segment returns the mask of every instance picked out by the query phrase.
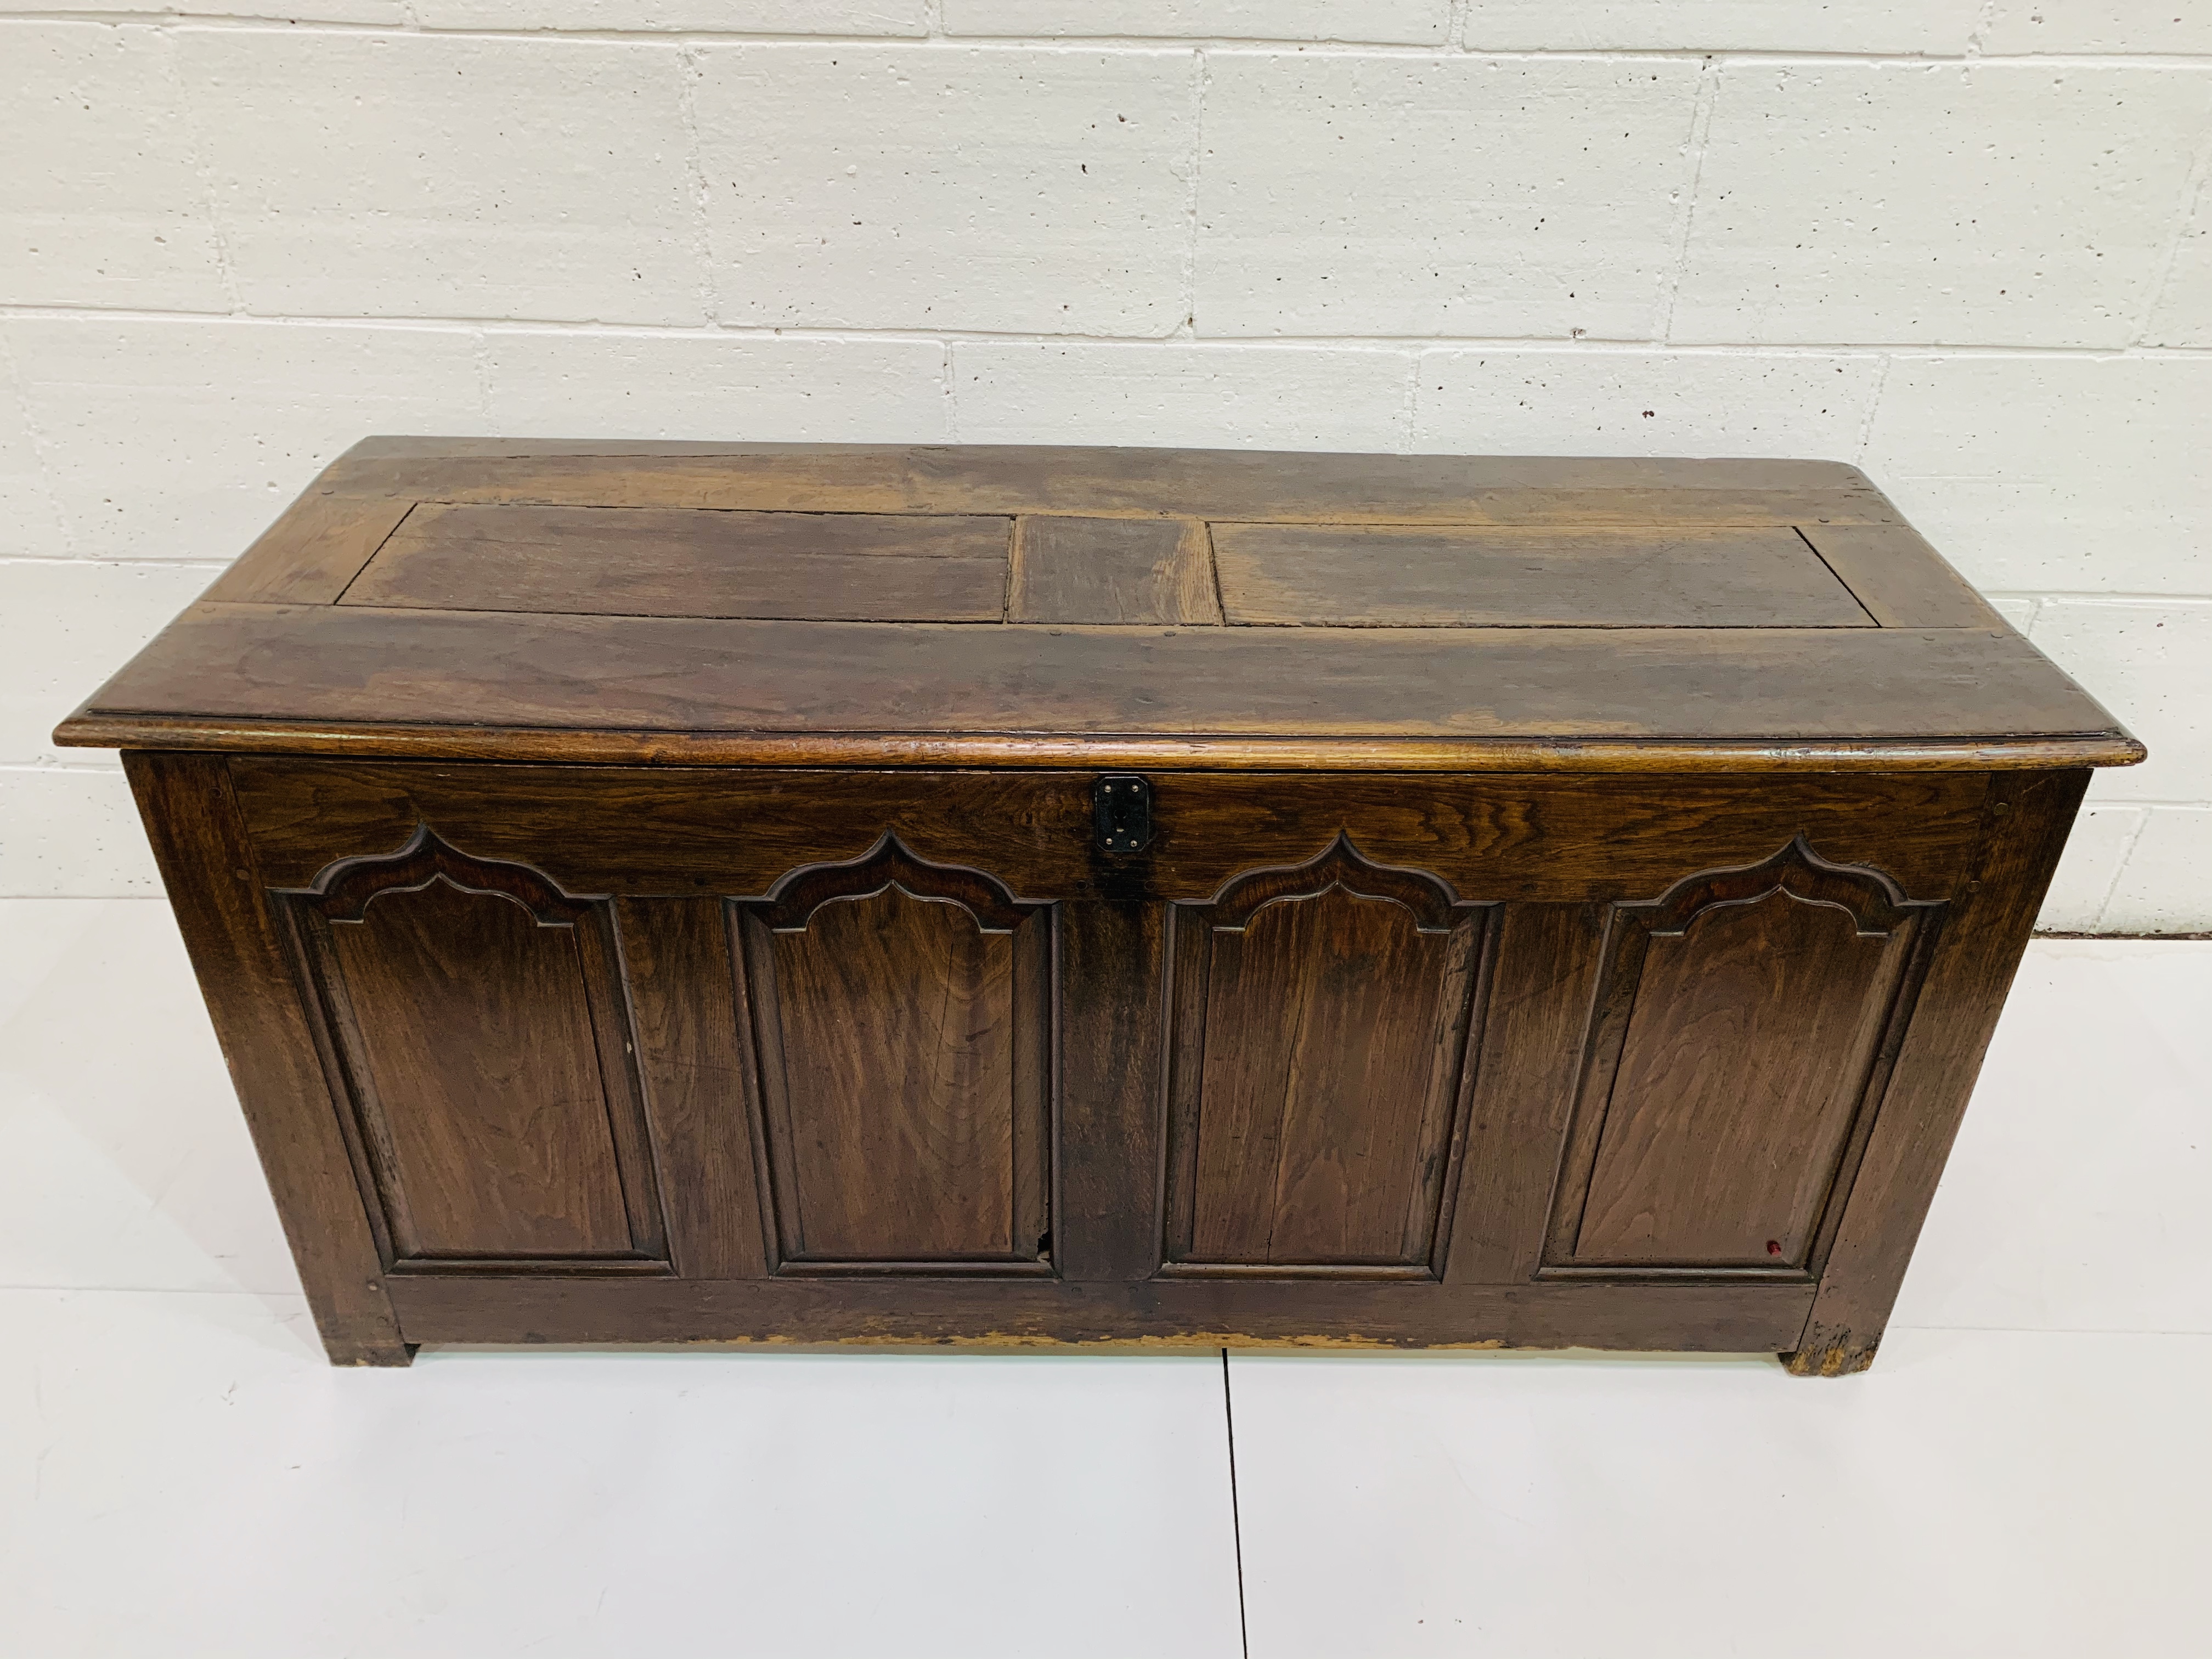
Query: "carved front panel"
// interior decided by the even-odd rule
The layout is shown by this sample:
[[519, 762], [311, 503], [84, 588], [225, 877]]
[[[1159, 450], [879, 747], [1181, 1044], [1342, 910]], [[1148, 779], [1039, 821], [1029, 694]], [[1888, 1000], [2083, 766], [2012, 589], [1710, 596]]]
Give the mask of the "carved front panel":
[[849, 865], [816, 867], [784, 881], [768, 902], [732, 906], [760, 1061], [763, 1116], [781, 1272], [1049, 1272], [1050, 911], [1017, 903], [978, 872], [923, 865], [889, 836], [867, 857]]
[[539, 1269], [665, 1271], [665, 1247], [605, 901], [574, 901], [532, 870], [466, 858], [424, 829], [399, 854], [335, 865], [311, 890], [283, 896], [321, 1015], [326, 1062], [345, 1107], [346, 1125], [388, 1259], [397, 1272]]
[[1908, 903], [1880, 872], [1828, 865], [1800, 838], [1760, 865], [1692, 876], [1654, 903], [1616, 905], [1547, 1255], [1547, 1272], [1674, 1271], [1803, 1276], [1816, 1270], [1875, 1110], [1942, 906]]
[[1370, 865], [1342, 838], [1317, 859], [1295, 869], [1255, 872], [1231, 884], [1211, 905], [1176, 907], [1166, 1255], [1169, 1273], [1428, 1277], [1439, 1269], [1444, 1208], [1484, 910], [1461, 904], [1432, 877]]

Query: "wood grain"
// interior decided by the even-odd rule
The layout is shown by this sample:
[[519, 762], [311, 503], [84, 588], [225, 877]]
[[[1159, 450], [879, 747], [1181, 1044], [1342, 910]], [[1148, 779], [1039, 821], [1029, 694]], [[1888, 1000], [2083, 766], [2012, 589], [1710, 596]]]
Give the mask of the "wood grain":
[[409, 515], [339, 599], [344, 606], [622, 616], [998, 623], [1002, 618], [1010, 520], [993, 518], [423, 504]]
[[[396, 1364], [422, 1340], [1503, 1344], [1788, 1351], [1797, 1370], [1835, 1375], [1870, 1358], [2090, 763], [2130, 763], [2142, 746], [1981, 602], [1855, 469], [1826, 463], [406, 439], [358, 445], [56, 736], [72, 746], [119, 743], [331, 1355]], [[1101, 772], [1146, 774], [1152, 833], [1142, 848], [1100, 846], [1090, 805]]]
[[[987, 762], [1023, 753], [1034, 736], [1170, 738], [1160, 753], [1202, 766], [1211, 748], [1281, 738], [1353, 739], [1334, 764], [1388, 768], [1401, 743], [1420, 754], [1437, 740], [1556, 739], [1566, 750], [1656, 738], [1778, 748], [1832, 742], [2087, 738], [2117, 760], [2138, 750], [2099, 707], [2015, 634], [1954, 629], [1522, 629], [968, 628], [842, 623], [200, 605], [185, 615], [96, 696], [95, 709], [348, 727], [359, 743], [386, 724], [744, 732], [746, 750], [768, 757], [767, 734], [848, 738], [854, 759], [878, 746], [892, 763], [908, 758], [900, 734], [943, 738], [945, 751]], [[57, 740], [81, 742], [88, 733], [71, 720]]]
[[738, 998], [723, 905], [712, 897], [618, 900], [616, 904], [626, 988], [634, 1017], [637, 1062], [659, 1166], [678, 1175], [664, 1194], [672, 1259], [679, 1274], [694, 1279], [758, 1277], [769, 1271], [769, 1231], [773, 1219], [763, 1200], [767, 1181], [750, 1131], [757, 1112], [752, 1044], [742, 1039], [749, 1024]]
[[1609, 530], [1215, 524], [1211, 526], [1226, 621], [1249, 626], [1746, 628], [1865, 628], [1875, 623], [1792, 529], [1727, 530], [1688, 526]]
[[1007, 621], [1018, 623], [1216, 625], [1223, 620], [1206, 528], [1202, 523], [1163, 520], [1028, 516], [1018, 520], [1013, 568], [1007, 605]]
[[206, 599], [233, 603], [323, 605], [335, 602], [416, 505], [412, 494], [362, 494], [326, 488], [319, 482], [300, 498], [209, 587]]
[[1582, 1264], [1802, 1267], [1867, 1076], [1904, 940], [1861, 935], [1846, 913], [1778, 893], [1756, 902], [1708, 908], [1680, 936], [1654, 938], [1648, 945], [1570, 1259]]
[[1800, 526], [1800, 533], [1883, 627], [1988, 629], [2007, 625], [2001, 616], [1911, 526], [1900, 523], [1879, 526], [1828, 524]]
[[326, 1351], [335, 1364], [406, 1365], [413, 1356], [390, 1305], [381, 1255], [343, 1131], [272, 915], [261, 900], [254, 859], [230, 796], [222, 760], [211, 757], [130, 753], [124, 761], [149, 840]]
[[1032, 915], [1012, 933], [984, 932], [962, 905], [917, 897], [894, 885], [866, 896], [819, 903], [801, 931], [773, 931], [762, 914], [743, 917], [749, 994], [762, 1042], [767, 1118], [784, 1263], [1040, 1264], [1048, 1221], [1045, 1180], [1049, 1036], [1040, 971], [1049, 920]]
[[1864, 1370], [1873, 1359], [1997, 1020], [2090, 775], [2086, 769], [1997, 781], [1988, 809], [1988, 831], [1972, 889], [1951, 907], [1848, 1200], [1806, 1329], [1785, 1359], [1797, 1375], [1836, 1376]]
[[1077, 901], [1060, 904], [1060, 1091], [1058, 1108], [1059, 1194], [1054, 1255], [1062, 1274], [1070, 1280], [1129, 1282], [1151, 1279], [1163, 1259], [1160, 1176], [1164, 1114], [1163, 1076], [1165, 915], [1162, 906], [1138, 902]]
[[322, 484], [356, 489], [414, 489], [423, 499], [769, 510], [1159, 517], [1249, 520], [1543, 524], [1896, 522], [1898, 514], [1856, 469], [1833, 462], [1328, 454], [1139, 448], [641, 444], [405, 439], [369, 441], [326, 471]]
[[1468, 1126], [1443, 1277], [1454, 1287], [1531, 1281], [1541, 1268], [1549, 1212], [1580, 1073], [1589, 1014], [1601, 971], [1605, 907], [1593, 904], [1512, 904], [1503, 906], [1497, 919], [1495, 956], [1479, 1040], [1472, 1053], [1473, 1085], [1467, 1110]]
[[628, 1256], [635, 1254], [574, 927], [541, 927], [524, 908], [503, 897], [464, 893], [441, 883], [381, 896], [362, 922], [331, 927], [327, 943], [343, 986], [343, 1024], [361, 1103], [376, 1125], [370, 1139], [388, 1182], [386, 1203], [401, 1259]]
[[705, 1341], [983, 1343], [1132, 1342], [1165, 1346], [1284, 1344], [1340, 1350], [1446, 1346], [1613, 1348], [1736, 1352], [1772, 1351], [1802, 1328], [1813, 1287], [1796, 1285], [1525, 1285], [1455, 1288], [1424, 1282], [1341, 1283], [1210, 1278], [1130, 1284], [902, 1280], [546, 1280], [410, 1279], [392, 1288], [409, 1340], [538, 1343]]
[[1316, 895], [1274, 900], [1239, 931], [1218, 930], [1197, 906], [1178, 916], [1177, 935], [1193, 942], [1174, 1097], [1179, 1137], [1191, 1144], [1181, 1261], [1216, 1265], [1392, 1266], [1430, 1272], [1458, 1085], [1478, 926], [1425, 934], [1405, 906], [1332, 888]]
[[1378, 864], [1425, 872], [1448, 886], [1428, 900], [1645, 900], [1690, 870], [1753, 863], [1802, 831], [1826, 854], [1844, 863], [1879, 863], [1917, 896], [1940, 899], [1952, 893], [1981, 836], [1987, 778], [1972, 774], [1727, 778], [1187, 774], [1154, 779], [1155, 840], [1139, 862], [1101, 862], [1091, 848], [1091, 773], [577, 769], [297, 761], [254, 757], [234, 761], [238, 798], [272, 882], [305, 886], [336, 853], [387, 854], [428, 822], [486, 858], [532, 861], [572, 892], [759, 896], [801, 866], [865, 856], [886, 832], [936, 866], [984, 865], [1025, 902], [1113, 898], [1212, 902], [1231, 880], [1257, 868], [1302, 866], [1345, 834]]

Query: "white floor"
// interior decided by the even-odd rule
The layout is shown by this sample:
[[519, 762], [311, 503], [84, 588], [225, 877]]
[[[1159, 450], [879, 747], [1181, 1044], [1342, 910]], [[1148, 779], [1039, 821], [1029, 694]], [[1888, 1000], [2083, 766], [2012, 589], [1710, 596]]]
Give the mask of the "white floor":
[[0, 1654], [4, 1659], [544, 1656], [1240, 1656], [1504, 1655], [1521, 1659], [2068, 1656], [2203, 1659], [2212, 1643], [2212, 943], [2042, 942], [2029, 958], [1876, 1370], [1855, 1380], [1797, 1381], [1765, 1359], [1528, 1355], [1191, 1356], [426, 1351], [407, 1372], [335, 1372], [323, 1364], [166, 909], [158, 902], [0, 901]]

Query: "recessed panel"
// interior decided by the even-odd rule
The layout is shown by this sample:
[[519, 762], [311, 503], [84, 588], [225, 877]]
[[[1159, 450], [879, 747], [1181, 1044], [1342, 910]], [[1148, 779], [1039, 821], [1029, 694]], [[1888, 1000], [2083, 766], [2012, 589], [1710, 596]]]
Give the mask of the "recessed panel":
[[[1179, 908], [1175, 924], [1175, 1015], [1166, 1254], [1171, 1272], [1378, 1272], [1425, 1277], [1434, 1272], [1480, 922], [1476, 915], [1413, 893], [1413, 903], [1340, 883], [1339, 875], [1371, 889], [1399, 885], [1406, 873], [1362, 870], [1340, 847], [1335, 867], [1255, 872], [1213, 906]], [[1255, 894], [1257, 908], [1236, 901], [1239, 887]]]
[[1682, 934], [1650, 940], [1575, 1245], [1577, 1261], [1774, 1267], [1802, 1264], [1855, 1110], [1886, 1009], [1895, 939], [1859, 934], [1848, 912], [1778, 895], [1758, 904], [1716, 907], [1699, 915]]
[[1942, 904], [1908, 900], [1884, 872], [1824, 860], [1801, 834], [1765, 860], [1686, 875], [1657, 900], [1610, 906], [1602, 972], [1591, 1012], [1545, 1256], [1545, 1273], [1589, 1276], [1618, 1273], [1816, 1275], [1881, 1100], [1895, 1048], [1942, 921]]
[[416, 507], [339, 599], [342, 605], [440, 610], [687, 617], [1000, 623], [1004, 614], [1011, 522], [1006, 518], [425, 503]]
[[1536, 528], [1216, 523], [1211, 528], [1225, 620], [1240, 625], [1378, 627], [1865, 628], [1875, 623], [1808, 544], [1791, 528]]
[[379, 894], [357, 922], [324, 923], [326, 988], [398, 1262], [626, 1258], [645, 1255], [624, 1192], [616, 1115], [635, 1114], [626, 1087], [610, 1100], [578, 930], [596, 921], [542, 927], [521, 904], [498, 894], [466, 892], [438, 879], [422, 888]]
[[[790, 907], [738, 907], [737, 915], [760, 1068], [778, 1253], [784, 1271], [1043, 1271], [1049, 1248], [1047, 1193], [1049, 1026], [1049, 913], [1012, 908], [980, 915], [967, 904], [914, 891], [927, 878], [896, 852], [851, 871], [851, 893], [812, 891]], [[889, 878], [895, 860], [907, 879]]]

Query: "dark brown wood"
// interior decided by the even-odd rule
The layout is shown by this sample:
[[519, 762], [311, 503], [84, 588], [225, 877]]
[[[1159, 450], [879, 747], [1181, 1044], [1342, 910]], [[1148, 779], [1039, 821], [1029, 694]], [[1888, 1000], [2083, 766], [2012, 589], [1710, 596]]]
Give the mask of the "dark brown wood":
[[1223, 620], [1207, 529], [1204, 523], [1169, 520], [1074, 518], [1030, 515], [1019, 520], [1007, 606], [1007, 621], [1025, 623], [1218, 624]]
[[871, 855], [847, 865], [816, 866], [778, 884], [770, 900], [736, 909], [773, 1181], [780, 1271], [1050, 1272], [1048, 1157], [1052, 1042], [1048, 912], [1011, 903], [987, 875], [921, 864], [887, 835]]
[[317, 487], [309, 490], [210, 586], [205, 598], [215, 602], [319, 605], [333, 603], [416, 505], [411, 494], [358, 494]]
[[[1040, 726], [1068, 738], [1150, 735], [1161, 763], [1196, 767], [1286, 731], [1334, 746], [1330, 756], [1285, 763], [1385, 767], [1448, 739], [1478, 747], [1498, 738], [1802, 745], [1978, 737], [2081, 738], [2116, 760], [2136, 752], [2107, 715], [2021, 637], [2008, 631], [1850, 629], [1066, 629], [790, 622], [202, 605], [185, 613], [97, 696], [98, 709], [377, 728], [455, 721], [474, 726], [747, 732], [730, 759], [779, 760], [771, 735], [943, 734], [969, 763], [995, 764], [1024, 751]], [[57, 740], [76, 744], [85, 731], [66, 724]]]
[[1480, 1042], [1471, 1068], [1474, 1079], [1445, 1280], [1455, 1287], [1534, 1281], [1542, 1267], [1547, 1225], [1601, 965], [1607, 907], [1593, 904], [1504, 904], [1494, 925], [1498, 944]]
[[1250, 625], [1365, 625], [1387, 628], [1504, 627], [1861, 628], [1876, 623], [1794, 530], [1680, 526], [1663, 531], [1215, 524], [1212, 529], [1224, 615], [1231, 623]]
[[774, 1279], [743, 1281], [418, 1278], [394, 1282], [393, 1298], [410, 1340], [528, 1343], [751, 1340], [1037, 1346], [1082, 1342], [1204, 1346], [1281, 1345], [1345, 1350], [1401, 1347], [1581, 1347], [1773, 1352], [1802, 1328], [1814, 1287], [1792, 1284], [1519, 1284], [1451, 1288], [1428, 1283], [1202, 1278], [1127, 1284], [1024, 1279], [980, 1285], [970, 1280]]
[[1317, 859], [1293, 869], [1250, 872], [1207, 906], [1176, 906], [1172, 932], [1174, 1045], [1170, 1060], [1166, 1258], [1171, 1273], [1437, 1277], [1448, 1216], [1441, 1216], [1456, 1126], [1483, 911], [1460, 905], [1433, 877], [1373, 866], [1341, 836]]
[[609, 506], [677, 505], [727, 509], [1161, 517], [1235, 520], [1483, 524], [1645, 524], [1666, 520], [1717, 524], [1899, 522], [1896, 510], [1856, 468], [1833, 462], [1376, 455], [969, 446], [954, 447], [749, 444], [703, 445], [372, 439], [325, 472], [322, 486], [364, 490], [414, 490], [425, 499]]
[[1882, 627], [1992, 629], [2006, 626], [2002, 617], [1911, 526], [1898, 523], [1881, 526], [1822, 524], [1799, 526], [1799, 532]]
[[365, 1189], [373, 1193], [392, 1272], [481, 1271], [528, 1261], [551, 1270], [665, 1271], [665, 1235], [606, 901], [579, 902], [527, 867], [474, 860], [423, 829], [392, 856], [337, 861], [306, 892], [275, 895], [290, 915], [303, 979]]
[[1058, 1197], [1054, 1260], [1067, 1280], [1122, 1282], [1151, 1279], [1162, 1263], [1162, 1190], [1166, 911], [1158, 903], [1078, 900], [1060, 904], [1059, 994], [1061, 1036], [1057, 1127]]
[[124, 760], [173, 909], [326, 1351], [334, 1364], [406, 1365], [413, 1356], [390, 1304], [380, 1253], [301, 1001], [269, 910], [261, 902], [253, 854], [231, 799], [224, 761], [218, 757], [131, 754]]
[[675, 896], [710, 891], [754, 898], [816, 860], [864, 858], [884, 833], [940, 869], [987, 861], [994, 884], [970, 890], [972, 905], [1081, 897], [1207, 902], [1248, 871], [1305, 865], [1341, 834], [1373, 860], [1492, 900], [1647, 899], [1693, 870], [1753, 863], [1800, 832], [1839, 863], [1878, 865], [1918, 896], [1950, 896], [1982, 836], [1988, 780], [1980, 775], [1794, 775], [1747, 781], [1722, 778], [1246, 775], [1167, 775], [1153, 781], [1154, 840], [1141, 860], [1100, 860], [1091, 845], [1091, 772], [706, 770], [318, 763], [254, 757], [234, 762], [237, 793], [273, 882], [305, 886], [339, 848], [388, 852], [428, 822], [487, 858], [530, 862], [570, 892]]
[[[120, 743], [332, 1357], [401, 1364], [418, 1341], [743, 1340], [1553, 1345], [1773, 1350], [1815, 1375], [1853, 1370], [1871, 1356], [2089, 765], [2139, 759], [2142, 747], [1970, 591], [1856, 471], [1827, 464], [386, 439], [338, 460], [228, 574], [57, 733], [65, 744]], [[1145, 836], [1101, 838], [1093, 791], [1123, 769], [1147, 781]]]
[[1553, 1221], [1547, 1269], [1817, 1273], [1831, 1194], [1848, 1188], [1852, 1159], [1873, 1110], [1942, 906], [1908, 902], [1880, 871], [1832, 865], [1799, 836], [1759, 865], [1693, 874], [1650, 904], [1617, 905]]
[[411, 511], [338, 599], [342, 605], [611, 616], [968, 622], [1000, 622], [1006, 581], [1009, 520], [994, 518], [702, 511], [690, 508], [594, 508], [513, 505], [422, 505]]
[[769, 1271], [769, 1215], [763, 1203], [764, 1166], [754, 1133], [754, 1054], [734, 973], [727, 917], [719, 898], [618, 899], [616, 908], [646, 1106], [661, 1167], [682, 1174], [662, 1192], [672, 1261], [682, 1276], [701, 1279], [758, 1277]]
[[1805, 1332], [1785, 1361], [1797, 1375], [1835, 1376], [1863, 1370], [1871, 1364], [2017, 967], [2091, 775], [2080, 770], [1996, 780], [1989, 807], [1989, 830], [1970, 889], [1951, 908], [1845, 1207]]

